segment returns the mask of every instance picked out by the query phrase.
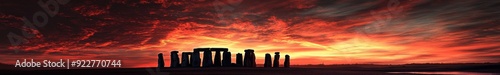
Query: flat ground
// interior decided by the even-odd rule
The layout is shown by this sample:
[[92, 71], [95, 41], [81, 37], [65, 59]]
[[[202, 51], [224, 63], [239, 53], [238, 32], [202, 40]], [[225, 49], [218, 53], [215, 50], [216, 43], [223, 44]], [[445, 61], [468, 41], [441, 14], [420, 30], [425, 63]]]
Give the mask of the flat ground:
[[[387, 73], [390, 72], [441, 72], [445, 71], [447, 72], [451, 71], [456, 72], [470, 72], [489, 73], [493, 73], [500, 74], [500, 64], [496, 63], [494, 64], [430, 64], [408, 65], [331, 65], [327, 66], [323, 65], [296, 66], [292, 66], [292, 68], [255, 68], [233, 67], [225, 67], [203, 68], [164, 68], [161, 72], [169, 73], [169, 75], [410, 75], [407, 73]], [[155, 75], [155, 68], [115, 68], [113, 69], [78, 69], [40, 70], [0, 70], [3, 75], [5, 74], [10, 75], [14, 74], [19, 75], [26, 75], [24, 74], [33, 75], [93, 75]]]

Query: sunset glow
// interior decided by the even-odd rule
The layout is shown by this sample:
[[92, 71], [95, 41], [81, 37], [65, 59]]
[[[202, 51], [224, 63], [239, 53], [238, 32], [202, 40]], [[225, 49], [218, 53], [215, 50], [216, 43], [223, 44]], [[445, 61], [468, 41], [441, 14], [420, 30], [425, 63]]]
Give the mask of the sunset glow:
[[[283, 60], [286, 53], [291, 56], [291, 65], [324, 64], [353, 64], [357, 63], [370, 64], [440, 63], [500, 62], [500, 17], [499, 12], [492, 12], [499, 9], [498, 2], [485, 2], [469, 0], [452, 1], [442, 0], [401, 0], [391, 6], [389, 0], [363, 1], [340, 0], [336, 1], [308, 0], [293, 0], [289, 1], [271, 0], [237, 0], [227, 1], [221, 0], [222, 3], [210, 0], [175, 1], [167, 0], [146, 0], [136, 1], [114, 0], [101, 0], [97, 1], [70, 2], [66, 5], [60, 7], [60, 13], [53, 17], [49, 18], [47, 26], [38, 29], [39, 33], [33, 38], [27, 38], [28, 42], [14, 47], [6, 36], [10, 31], [22, 36], [21, 29], [24, 24], [21, 18], [28, 15], [30, 19], [35, 10], [43, 10], [33, 1], [17, 1], [32, 3], [32, 5], [8, 5], [16, 4], [16, 0], [10, 3], [1, 3], [1, 10], [13, 10], [0, 13], [1, 30], [0, 63], [12, 64], [19, 59], [122, 59], [124, 67], [156, 67], [157, 53], [164, 53], [166, 65], [170, 63], [170, 51], [177, 50], [181, 52], [187, 52], [200, 47], [226, 47], [232, 54], [234, 64], [236, 53], [244, 53], [244, 49], [254, 49], [258, 64], [263, 64], [265, 53], [281, 52]], [[4, 6], [16, 7], [18, 8], [8, 8]]]

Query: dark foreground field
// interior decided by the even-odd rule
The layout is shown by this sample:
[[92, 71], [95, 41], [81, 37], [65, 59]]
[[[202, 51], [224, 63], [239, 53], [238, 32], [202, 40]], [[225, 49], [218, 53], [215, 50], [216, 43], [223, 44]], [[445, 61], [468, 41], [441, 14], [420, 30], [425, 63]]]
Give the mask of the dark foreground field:
[[[497, 64], [425, 64], [403, 65], [327, 65], [329, 66], [321, 65], [312, 66], [314, 65], [305, 66], [293, 66], [293, 68], [253, 68], [231, 67], [204, 68], [166, 68], [162, 70], [163, 73], [167, 73], [170, 75], [409, 75], [412, 73], [392, 73], [395, 72], [453, 72], [453, 74], [472, 75], [495, 75], [500, 74], [500, 64], [496, 63]], [[2, 70], [2, 75], [10, 75], [14, 74], [19, 75], [84, 75], [158, 75], [154, 68], [116, 68], [114, 69], [76, 69], [44, 70]], [[458, 72], [474, 72], [465, 74], [461, 73], [455, 73]]]

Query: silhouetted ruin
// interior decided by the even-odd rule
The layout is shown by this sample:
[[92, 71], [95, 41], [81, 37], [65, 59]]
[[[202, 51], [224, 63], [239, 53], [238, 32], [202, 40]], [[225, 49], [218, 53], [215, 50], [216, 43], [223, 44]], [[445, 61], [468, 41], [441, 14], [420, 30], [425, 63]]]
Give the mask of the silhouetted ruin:
[[279, 59], [280, 57], [279, 52], [275, 52], [275, 55], [273, 65], [274, 68], [278, 68], [279, 66]]
[[212, 58], [212, 54], [210, 50], [210, 48], [204, 48], [203, 51], [204, 52], [203, 61], [202, 60], [203, 64], [202, 63], [203, 66], [201, 67], [211, 67], [213, 64]]
[[183, 67], [187, 67], [191, 66], [190, 61], [189, 55], [190, 56], [194, 53], [190, 52], [183, 52], [182, 55], [182, 61], [181, 66]]
[[170, 67], [174, 68], [175, 67], [179, 67], [180, 63], [179, 62], [178, 51], [171, 51], [170, 58], [171, 56], [171, 63]]
[[222, 66], [221, 57], [220, 51], [221, 53], [221, 51], [226, 52], [229, 50], [226, 48], [210, 48], [211, 51], [215, 51], [214, 64], [213, 66], [218, 67]]
[[243, 66], [243, 55], [241, 53], [237, 53], [236, 56], [236, 65], [239, 67]]
[[272, 64], [271, 61], [272, 63], [271, 59], [271, 55], [268, 53], [266, 53], [265, 56], [265, 60], [264, 67], [271, 67], [272, 65]]
[[193, 51], [192, 58], [191, 56], [191, 61], [192, 67], [200, 67], [201, 63], [200, 55], [200, 51], [203, 51], [203, 48], [195, 48]]
[[244, 65], [246, 67], [256, 67], [255, 58], [254, 50], [252, 49], [247, 49], [245, 50]]
[[285, 56], [284, 66], [285, 68], [289, 68], [290, 66], [290, 57], [287, 53]]
[[225, 67], [227, 67], [231, 66], [231, 53], [229, 51], [225, 51], [223, 54], [222, 66]]
[[[170, 66], [171, 68], [180, 67], [256, 67], [256, 60], [255, 56], [254, 51], [253, 49], [248, 49], [244, 50], [245, 54], [244, 58], [242, 53], [237, 53], [236, 56], [236, 63], [231, 63], [231, 52], [229, 52], [228, 48], [196, 48], [191, 52], [182, 52], [182, 59], [180, 62], [178, 55], [179, 51], [172, 51], [171, 54], [171, 62]], [[275, 52], [274, 64], [271, 60], [271, 55], [268, 53], [266, 53], [264, 67], [279, 67], [279, 52]], [[158, 69], [162, 69], [164, 67], [163, 54], [161, 53], [159, 54], [158, 55]], [[287, 54], [285, 57], [285, 66], [283, 67], [289, 67], [290, 62], [290, 58]], [[200, 52], [203, 52], [203, 59], [200, 59]], [[216, 52], [215, 53], [214, 57], [212, 57], [212, 52]], [[221, 54], [220, 52], [222, 52], [222, 56]]]
[[158, 65], [157, 69], [163, 69], [164, 68], [164, 64], [163, 55], [164, 54], [160, 53], [158, 55]]

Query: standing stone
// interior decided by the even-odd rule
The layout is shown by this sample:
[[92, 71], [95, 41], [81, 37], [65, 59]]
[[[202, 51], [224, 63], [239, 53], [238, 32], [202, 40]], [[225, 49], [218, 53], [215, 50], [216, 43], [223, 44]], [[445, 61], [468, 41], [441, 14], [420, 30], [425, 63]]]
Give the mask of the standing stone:
[[215, 53], [214, 62], [214, 66], [219, 67], [221, 66], [221, 57], [220, 50], [216, 50]]
[[264, 67], [272, 67], [272, 63], [270, 62], [272, 62], [271, 55], [268, 53], [266, 53], [265, 56], [265, 60]]
[[239, 67], [243, 66], [243, 55], [241, 53], [237, 53], [236, 56], [236, 65]]
[[203, 65], [203, 67], [209, 67], [213, 65], [212, 58], [212, 54], [210, 49], [204, 49]]
[[171, 56], [171, 60], [170, 67], [172, 68], [179, 67], [179, 62], [178, 51], [171, 51], [170, 58]]
[[255, 58], [254, 50], [250, 49], [246, 49], [248, 50], [245, 50], [245, 54], [244, 65], [246, 67], [256, 67]]
[[163, 55], [164, 54], [160, 53], [158, 55], [158, 65], [157, 69], [160, 70], [164, 68], [164, 64]]
[[275, 54], [273, 66], [274, 68], [278, 68], [279, 66], [279, 59], [280, 57], [279, 52], [275, 52]]
[[194, 67], [200, 67], [201, 63], [200, 54], [200, 50], [202, 49], [198, 48], [196, 48], [193, 50], [193, 54], [191, 56], [191, 65]]
[[285, 55], [284, 67], [287, 68], [291, 67], [290, 66], [290, 57], [287, 53], [287, 55]]
[[227, 51], [224, 51], [223, 54], [222, 66], [227, 67], [229, 67], [231, 64], [231, 53]]
[[253, 50], [252, 49], [251, 56], [251, 64], [252, 62], [251, 66], [253, 67], [256, 67], [256, 57]]
[[182, 61], [181, 66], [184, 67], [188, 67], [190, 64], [189, 59], [190, 61], [189, 55], [193, 54], [190, 52], [183, 52], [182, 55]]
[[245, 50], [244, 61], [243, 65], [244, 67], [248, 67], [249, 65], [248, 66], [249, 62], [250, 58], [249, 59], [250, 53]]
[[215, 51], [214, 61], [214, 65], [212, 65], [218, 67], [222, 66], [221, 55], [221, 50], [223, 52], [227, 52], [228, 50], [228, 48], [210, 48], [211, 51]]

